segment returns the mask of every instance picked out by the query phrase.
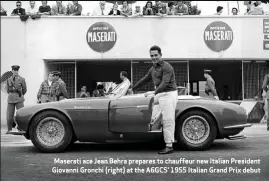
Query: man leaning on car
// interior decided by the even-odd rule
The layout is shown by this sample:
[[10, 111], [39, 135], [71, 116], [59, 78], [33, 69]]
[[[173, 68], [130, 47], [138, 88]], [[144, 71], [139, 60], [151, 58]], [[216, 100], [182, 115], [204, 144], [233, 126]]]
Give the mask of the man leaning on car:
[[[164, 140], [166, 144], [165, 148], [158, 153], [161, 154], [168, 154], [173, 152], [173, 147], [175, 127], [175, 111], [177, 103], [178, 98], [178, 94], [174, 70], [172, 66], [167, 62], [162, 59], [162, 55], [161, 48], [157, 46], [150, 47], [150, 54], [152, 61], [153, 65], [148, 72], [145, 77], [138, 81], [133, 87], [130, 91], [134, 90], [141, 86], [148, 81], [152, 80], [156, 88], [154, 94], [155, 94], [154, 99], [154, 104], [159, 104], [162, 116], [162, 120]], [[153, 93], [148, 91], [145, 95], [146, 97]]]

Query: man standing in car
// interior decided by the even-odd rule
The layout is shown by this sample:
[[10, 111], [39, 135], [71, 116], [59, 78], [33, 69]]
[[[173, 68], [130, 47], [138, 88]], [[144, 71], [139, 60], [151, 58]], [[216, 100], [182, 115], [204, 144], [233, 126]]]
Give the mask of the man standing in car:
[[120, 77], [122, 81], [114, 90], [114, 92], [113, 90], [114, 94], [118, 97], [121, 97], [125, 95], [129, 89], [130, 85], [130, 82], [128, 78], [127, 77], [127, 72], [125, 71], [121, 71], [120, 73]]
[[[178, 98], [178, 94], [174, 70], [172, 66], [167, 62], [162, 59], [162, 55], [161, 48], [157, 46], [152, 46], [150, 49], [150, 54], [152, 61], [153, 65], [148, 72], [145, 77], [138, 81], [137, 83], [130, 91], [134, 90], [141, 86], [148, 81], [152, 80], [156, 88], [154, 94], [155, 94], [154, 99], [154, 104], [159, 104], [162, 116], [162, 120], [164, 140], [166, 144], [165, 148], [158, 153], [161, 154], [168, 154], [173, 152], [173, 147], [175, 127], [175, 111], [177, 103]], [[146, 97], [153, 93], [148, 92], [144, 94]]]

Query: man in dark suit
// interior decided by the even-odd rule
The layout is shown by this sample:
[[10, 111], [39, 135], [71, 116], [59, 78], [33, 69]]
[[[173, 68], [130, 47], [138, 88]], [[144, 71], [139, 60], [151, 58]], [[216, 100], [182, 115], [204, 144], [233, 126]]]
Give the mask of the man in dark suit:
[[269, 100], [269, 92], [268, 88], [269, 84], [269, 73], [266, 75], [265, 75], [262, 87], [263, 91], [263, 94], [262, 95], [264, 99], [265, 103], [265, 113], [267, 110], [266, 120], [267, 118], [267, 131], [269, 131], [269, 119], [268, 115], [269, 109], [268, 100], [269, 102], [268, 98]]
[[219, 100], [215, 86], [215, 82], [212, 77], [211, 75], [212, 71], [210, 70], [205, 69], [204, 72], [204, 76], [206, 79], [205, 89], [205, 93], [209, 96], [213, 96], [214, 98]]
[[27, 91], [26, 83], [24, 78], [19, 75], [18, 73], [20, 66], [16, 65], [13, 65], [12, 67], [12, 71], [13, 75], [9, 78], [7, 80], [8, 103], [7, 108], [7, 123], [8, 129], [7, 134], [8, 134], [12, 131], [12, 127], [15, 127], [16, 125], [14, 122], [14, 118], [15, 106], [17, 110], [23, 107], [24, 107], [24, 100], [25, 102], [24, 96]]

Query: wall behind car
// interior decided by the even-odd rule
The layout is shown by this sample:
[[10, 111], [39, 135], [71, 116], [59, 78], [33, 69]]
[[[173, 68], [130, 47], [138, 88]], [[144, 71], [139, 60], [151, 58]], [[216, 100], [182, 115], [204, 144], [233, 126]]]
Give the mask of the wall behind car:
[[[36, 104], [36, 95], [41, 83], [45, 78], [45, 67], [44, 60], [63, 60], [67, 61], [82, 60], [124, 60], [149, 59], [149, 48], [153, 45], [159, 45], [162, 49], [163, 57], [170, 60], [187, 60], [198, 59], [202, 61], [205, 59], [209, 59], [213, 61], [221, 61], [225, 59], [268, 59], [269, 55], [269, 51], [263, 49], [263, 42], [264, 38], [263, 29], [263, 20], [269, 18], [265, 16], [239, 16], [235, 17], [217, 16], [199, 16], [167, 17], [163, 18], [155, 17], [132, 18], [116, 17], [55, 17], [51, 16], [33, 20], [29, 17], [27, 21], [21, 21], [19, 17], [1, 17], [1, 73], [10, 70], [12, 65], [17, 64], [21, 66], [20, 73], [27, 81], [28, 91], [25, 97], [25, 105], [29, 105]], [[117, 35], [117, 39], [113, 48], [105, 53], [100, 53], [96, 52], [90, 48], [85, 37], [90, 26], [98, 22], [105, 22], [109, 24], [114, 28]], [[215, 52], [208, 48], [204, 41], [204, 33], [207, 26], [213, 22], [222, 21], [229, 25], [233, 32], [233, 40], [228, 49], [222, 52]], [[6, 103], [7, 96], [1, 92], [1, 114], [1, 119], [5, 119]]]

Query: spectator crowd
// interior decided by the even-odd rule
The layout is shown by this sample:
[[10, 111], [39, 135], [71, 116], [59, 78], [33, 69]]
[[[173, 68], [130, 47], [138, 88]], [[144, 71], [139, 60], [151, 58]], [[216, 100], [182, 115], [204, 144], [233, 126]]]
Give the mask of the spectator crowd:
[[[128, 4], [129, 1], [114, 1], [117, 2], [121, 2], [120, 4], [114, 3], [112, 8], [106, 6], [107, 1], [99, 1], [98, 6], [94, 7], [93, 11], [84, 15], [91, 16], [123, 16], [127, 17], [146, 16], [165, 16], [174, 15], [179, 16], [186, 15], [199, 14], [202, 12], [198, 10], [194, 13], [192, 13], [189, 6], [183, 1], [167, 1], [167, 4], [163, 1], [155, 1], [155, 3], [149, 1], [142, 7], [136, 5], [134, 9], [132, 9], [131, 4]], [[74, 1], [65, 5], [60, 1], [56, 1], [56, 3], [51, 6], [47, 4], [47, 1], [41, 1], [42, 5], [38, 7], [35, 1], [29, 1], [29, 6], [25, 9], [22, 5], [22, 1], [16, 1], [16, 8], [12, 11], [10, 15], [13, 16], [29, 15], [30, 16], [45, 16], [83, 16], [82, 11], [83, 7], [78, 1]], [[265, 13], [261, 5], [261, 1], [244, 1], [244, 5], [247, 6], [247, 11], [244, 13], [247, 15], [264, 15]], [[215, 15], [222, 15], [223, 11], [223, 6], [217, 6]], [[234, 6], [231, 11], [231, 15], [238, 15], [238, 9]], [[1, 16], [7, 16], [8, 12], [3, 8], [1, 3]], [[119, 8], [119, 4], [122, 6]]]

